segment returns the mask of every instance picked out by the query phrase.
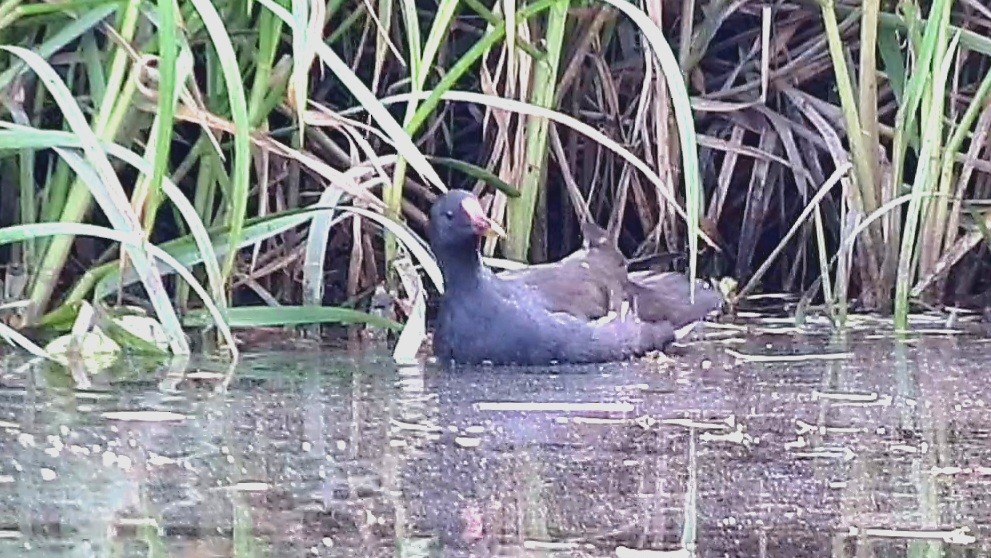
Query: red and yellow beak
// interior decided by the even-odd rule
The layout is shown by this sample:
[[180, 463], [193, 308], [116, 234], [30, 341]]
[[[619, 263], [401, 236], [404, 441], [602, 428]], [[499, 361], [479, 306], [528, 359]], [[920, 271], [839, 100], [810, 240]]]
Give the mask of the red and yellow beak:
[[501, 226], [487, 215], [476, 198], [472, 197], [467, 197], [461, 203], [461, 208], [469, 218], [476, 234], [480, 236], [497, 237], [505, 237], [506, 233]]

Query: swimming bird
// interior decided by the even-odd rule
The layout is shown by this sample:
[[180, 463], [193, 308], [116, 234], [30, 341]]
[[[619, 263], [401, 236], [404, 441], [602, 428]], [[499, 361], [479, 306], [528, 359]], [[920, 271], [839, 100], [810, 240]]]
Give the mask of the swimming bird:
[[[482, 264], [479, 248], [483, 236], [505, 234], [501, 227], [486, 215], [477, 198], [468, 191], [453, 190], [438, 198], [431, 209], [427, 236], [444, 278], [445, 292], [441, 300], [434, 336], [434, 354], [440, 360], [468, 364], [480, 363], [529, 365], [558, 363], [581, 363], [619, 361], [654, 350], [663, 350], [674, 338], [674, 328], [668, 320], [647, 321], [639, 319], [634, 312], [600, 313], [591, 307], [568, 310], [567, 297], [558, 296], [569, 282], [569, 272], [585, 277], [571, 294], [598, 289], [603, 281], [595, 278], [612, 276], [614, 268], [603, 274], [581, 264], [582, 257], [588, 262], [589, 254], [574, 258], [579, 263], [559, 265], [556, 272], [538, 271], [528, 277], [496, 274]], [[537, 270], [556, 269], [545, 265]]]
[[639, 318], [645, 321], [668, 321], [677, 329], [700, 321], [722, 307], [724, 300], [718, 292], [703, 281], [697, 280], [694, 303], [690, 298], [690, 281], [681, 272], [663, 272], [654, 270], [628, 271], [629, 263], [607, 231], [589, 220], [581, 224], [584, 238], [583, 248], [556, 262], [534, 265], [500, 273], [500, 277], [522, 281], [541, 292], [550, 310], [565, 312], [587, 319], [597, 319], [619, 310], [624, 302], [629, 304]]

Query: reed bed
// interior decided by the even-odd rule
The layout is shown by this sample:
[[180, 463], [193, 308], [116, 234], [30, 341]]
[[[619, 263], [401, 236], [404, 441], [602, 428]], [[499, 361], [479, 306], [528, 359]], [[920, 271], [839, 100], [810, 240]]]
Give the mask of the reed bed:
[[189, 331], [215, 331], [234, 355], [233, 328], [343, 323], [397, 329], [412, 316], [420, 333], [428, 296], [444, 287], [423, 237], [428, 205], [450, 187], [475, 189], [492, 215], [507, 225], [508, 239], [485, 245], [487, 255], [517, 262], [554, 260], [576, 248], [581, 215], [614, 228], [627, 255], [684, 254], [677, 264], [693, 276], [735, 279], [731, 303], [757, 291], [801, 293], [800, 315], [817, 305], [840, 327], [851, 309], [893, 312], [897, 329], [908, 329], [911, 309], [946, 304], [988, 305], [991, 90], [991, 10], [975, 0], [888, 3], [790, 0], [767, 4], [738, 0], [577, 4], [556, 0], [521, 3], [441, 0], [428, 6], [405, 0], [372, 3], [349, 0], [177, 1], [77, 0], [49, 4], [3, 0], [0, 10], [0, 258], [5, 266], [2, 336], [43, 356], [46, 350], [30, 342], [53, 332], [83, 332], [119, 314], [147, 313], [161, 329], [163, 353], [189, 354]]

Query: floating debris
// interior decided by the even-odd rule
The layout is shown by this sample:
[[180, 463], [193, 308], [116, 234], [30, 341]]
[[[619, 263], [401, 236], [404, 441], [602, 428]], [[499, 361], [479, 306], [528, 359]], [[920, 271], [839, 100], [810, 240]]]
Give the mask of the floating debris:
[[634, 406], [629, 403], [605, 403], [553, 402], [484, 402], [476, 404], [476, 408], [481, 411], [521, 411], [544, 412], [614, 412], [618, 413], [633, 412]]
[[886, 395], [878, 397], [877, 394], [869, 394], [875, 396], [872, 400], [868, 395], [860, 394], [824, 393], [813, 391], [813, 400], [819, 399], [832, 400], [836, 402], [832, 405], [837, 407], [852, 406], [879, 406], [886, 407], [891, 405], [893, 401], [892, 395]]
[[158, 524], [155, 518], [151, 517], [138, 517], [134, 518], [120, 518], [115, 521], [115, 524], [119, 527], [151, 527], [158, 528]]
[[869, 432], [869, 429], [861, 427], [832, 427], [821, 425], [816, 425], [808, 423], [799, 419], [795, 419], [796, 425], [796, 431], [798, 435], [815, 432], [821, 435], [834, 434], [860, 434]]
[[637, 419], [629, 419], [623, 418], [617, 419], [611, 418], [589, 417], [578, 416], [576, 417], [556, 417], [555, 422], [559, 424], [565, 424], [570, 423], [575, 424], [598, 425], [631, 425], [636, 424]]
[[736, 427], [735, 415], [731, 415], [725, 419], [717, 421], [698, 421], [686, 418], [675, 418], [661, 419], [659, 423], [667, 425], [680, 426], [688, 428], [693, 428], [703, 430], [724, 430]]
[[802, 328], [791, 326], [783, 326], [779, 327], [763, 327], [755, 329], [754, 333], [760, 335], [790, 335], [801, 334], [806, 331]]
[[879, 400], [879, 394], [875, 392], [867, 394], [839, 392], [822, 392], [813, 390], [812, 395], [813, 401], [820, 399], [829, 400], [853, 402], [864, 403], [875, 402]]
[[422, 424], [407, 422], [393, 419], [389, 422], [394, 426], [401, 430], [417, 431], [422, 432], [439, 432], [443, 430], [442, 428], [436, 425]]
[[272, 486], [268, 483], [264, 482], [249, 482], [239, 482], [232, 486], [235, 491], [244, 492], [260, 492], [269, 490]]
[[236, 483], [209, 488], [209, 490], [219, 491], [242, 492], [264, 492], [271, 489], [271, 484], [261, 481], [241, 481]]
[[170, 458], [151, 452], [150, 451], [148, 458], [148, 464], [155, 466], [162, 466], [166, 465], [177, 464], [177, 460]]
[[635, 418], [616, 418], [579, 416], [573, 417], [556, 417], [555, 422], [559, 424], [574, 424], [620, 426], [638, 426], [646, 430], [658, 425], [671, 426], [710, 431], [727, 431], [733, 428], [739, 428], [733, 415], [721, 420], [711, 421], [699, 421], [683, 417], [656, 419], [648, 415], [643, 415]]
[[101, 417], [111, 420], [138, 422], [160, 422], [183, 421], [189, 418], [185, 415], [173, 412], [165, 411], [113, 411], [101, 413]]
[[734, 431], [725, 433], [708, 432], [704, 432], [699, 435], [700, 442], [727, 442], [744, 445], [750, 445], [756, 442], [756, 439], [745, 433], [742, 425], [738, 425]]
[[616, 547], [616, 554], [617, 558], [690, 558], [694, 555], [686, 549], [682, 548], [674, 550], [666, 550], [634, 549], [623, 546]]
[[711, 332], [722, 330], [736, 333], [745, 332], [749, 329], [746, 325], [718, 322], [706, 322], [705, 327], [707, 334], [707, 338]]
[[970, 532], [969, 527], [961, 527], [951, 530], [913, 530], [876, 528], [860, 529], [856, 527], [849, 527], [848, 535], [856, 537], [865, 536], [884, 538], [899, 538], [933, 540], [941, 540], [946, 543], [951, 544], [967, 545], [975, 542], [976, 538]]
[[737, 361], [750, 362], [785, 363], [816, 361], [824, 361], [843, 360], [853, 357], [853, 353], [849, 352], [835, 353], [826, 353], [799, 355], [753, 355], [741, 353], [730, 349], [724, 349], [727, 354], [734, 357]]
[[764, 315], [758, 312], [748, 311], [741, 311], [736, 311], [735, 315], [739, 318], [752, 319], [760, 319], [764, 317]]
[[818, 449], [808, 452], [797, 452], [793, 454], [795, 457], [802, 458], [821, 458], [838, 459], [844, 461], [851, 461], [856, 457], [856, 453], [848, 448], [844, 448], [835, 450], [825, 449]]
[[454, 438], [454, 442], [459, 446], [466, 448], [476, 448], [480, 446], [482, 441], [481, 438], [473, 437], [459, 436]]
[[750, 301], [773, 300], [777, 300], [792, 301], [796, 298], [795, 295], [788, 293], [757, 293], [759, 294], [748, 295], [744, 297], [744, 300]]
[[924, 449], [912, 446], [905, 444], [893, 444], [889, 449], [893, 452], [913, 454], [924, 453]]
[[547, 541], [525, 540], [523, 543], [524, 548], [530, 550], [562, 551], [569, 550], [574, 550], [580, 548], [579, 543], [569, 542], [557, 542]]
[[202, 370], [187, 373], [184, 375], [185, 379], [204, 381], [211, 381], [222, 380], [228, 377], [226, 373], [213, 372]]

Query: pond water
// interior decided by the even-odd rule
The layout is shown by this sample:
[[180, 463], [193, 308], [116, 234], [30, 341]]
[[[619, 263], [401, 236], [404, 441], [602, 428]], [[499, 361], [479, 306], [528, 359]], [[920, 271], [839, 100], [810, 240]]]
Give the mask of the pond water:
[[[720, 330], [679, 350], [673, 363], [645, 362], [576, 368], [443, 370], [434, 365], [396, 369], [386, 354], [317, 350], [246, 354], [226, 392], [216, 389], [221, 364], [204, 360], [177, 367], [146, 368], [132, 361], [94, 379], [89, 390], [74, 390], [68, 374], [9, 355], [0, 371], [0, 556], [176, 556], [406, 556], [676, 557], [687, 556], [988, 556], [991, 552], [991, 392], [987, 380], [991, 343], [977, 334], [916, 336], [903, 343], [888, 336], [856, 333], [843, 340], [822, 334]], [[829, 358], [792, 362], [753, 362], [739, 355], [827, 354]], [[122, 411], [164, 411], [170, 413], [114, 415]]]

